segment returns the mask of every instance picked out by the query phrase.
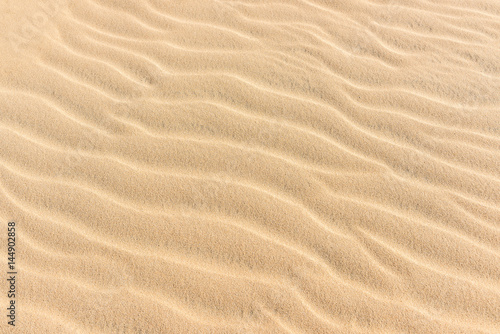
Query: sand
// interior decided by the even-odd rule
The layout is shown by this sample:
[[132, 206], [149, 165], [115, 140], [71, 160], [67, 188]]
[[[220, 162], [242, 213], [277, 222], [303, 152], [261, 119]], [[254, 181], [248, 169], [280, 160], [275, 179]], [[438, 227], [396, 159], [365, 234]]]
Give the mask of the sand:
[[[319, 333], [500, 333], [500, 5], [499, 1], [315, 0], [187, 0], [22, 0], [1, 2], [0, 131], [1, 310], [0, 333]], [[15, 327], [8, 324], [7, 226], [16, 223]]]

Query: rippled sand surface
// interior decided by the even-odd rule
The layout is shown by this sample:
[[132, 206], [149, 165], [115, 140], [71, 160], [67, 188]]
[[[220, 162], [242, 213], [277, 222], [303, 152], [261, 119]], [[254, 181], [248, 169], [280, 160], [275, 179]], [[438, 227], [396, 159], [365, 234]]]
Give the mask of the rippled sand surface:
[[[499, 1], [311, 0], [189, 0], [21, 0], [0, 3], [1, 44], [0, 69], [0, 217], [2, 224], [2, 291], [6, 291], [7, 221], [17, 223], [17, 317], [15, 329], [8, 325], [3, 311], [0, 333], [213, 333], [500, 333], [500, 5]], [[1, 292], [1, 310], [8, 306], [7, 293]]]

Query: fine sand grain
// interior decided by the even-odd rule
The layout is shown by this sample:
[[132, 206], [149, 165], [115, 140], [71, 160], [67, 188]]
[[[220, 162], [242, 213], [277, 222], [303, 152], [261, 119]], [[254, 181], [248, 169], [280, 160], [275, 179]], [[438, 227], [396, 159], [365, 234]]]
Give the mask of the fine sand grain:
[[[226, 0], [3, 0], [0, 5], [1, 44], [0, 69], [0, 189], [1, 253], [0, 333], [250, 334], [255, 333], [464, 333], [500, 333], [500, 2], [496, 0]], [[7, 325], [7, 222], [16, 222], [16, 327]]]

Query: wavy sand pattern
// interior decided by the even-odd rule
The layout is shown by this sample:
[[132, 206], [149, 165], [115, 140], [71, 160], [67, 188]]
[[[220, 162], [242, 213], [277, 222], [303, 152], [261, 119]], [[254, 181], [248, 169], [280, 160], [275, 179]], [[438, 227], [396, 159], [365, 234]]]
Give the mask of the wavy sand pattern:
[[[252, 0], [144, 0], [23, 0], [2, 3], [2, 53], [0, 73], [0, 217], [3, 227], [9, 219], [18, 222], [19, 311], [15, 331], [1, 322], [3, 333], [500, 333], [500, 2], [492, 0], [477, 1], [289, 0], [276, 1]], [[2, 305], [9, 303], [2, 292]]]

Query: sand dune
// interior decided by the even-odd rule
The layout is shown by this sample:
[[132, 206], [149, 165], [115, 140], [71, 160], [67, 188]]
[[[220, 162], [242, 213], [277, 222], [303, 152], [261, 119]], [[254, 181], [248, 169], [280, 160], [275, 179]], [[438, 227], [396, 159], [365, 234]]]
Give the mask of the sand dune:
[[[8, 221], [16, 222], [17, 315], [15, 328], [2, 319], [1, 333], [500, 333], [500, 4], [495, 1], [315, 0], [245, 1], [27, 0], [1, 3], [2, 51], [0, 70], [0, 216], [5, 232]], [[7, 232], [1, 233], [3, 252], [7, 253]], [[2, 309], [10, 304], [6, 294], [1, 293]]]

